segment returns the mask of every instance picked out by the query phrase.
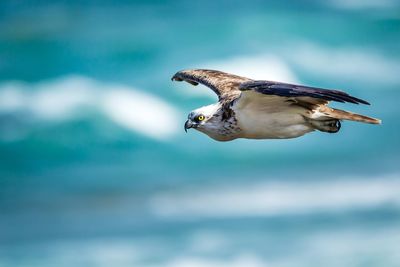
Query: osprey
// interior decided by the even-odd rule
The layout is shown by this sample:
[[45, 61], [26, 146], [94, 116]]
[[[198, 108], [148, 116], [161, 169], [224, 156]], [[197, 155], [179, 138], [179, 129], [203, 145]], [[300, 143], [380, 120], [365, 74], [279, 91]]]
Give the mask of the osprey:
[[219, 99], [217, 103], [199, 108], [190, 113], [184, 127], [185, 131], [191, 127], [218, 141], [228, 141], [238, 138], [261, 139], [281, 139], [298, 137], [315, 130], [331, 133], [339, 132], [341, 125], [340, 120], [348, 120], [380, 125], [381, 120], [341, 110], [328, 107], [329, 101], [346, 102], [356, 104], [360, 103], [370, 105], [366, 101], [349, 95], [345, 92], [285, 83], [263, 80], [255, 80], [214, 70], [196, 69], [194, 70], [183, 70], [178, 72], [172, 77], [172, 81], [185, 81], [193, 85], [203, 84], [215, 92]]

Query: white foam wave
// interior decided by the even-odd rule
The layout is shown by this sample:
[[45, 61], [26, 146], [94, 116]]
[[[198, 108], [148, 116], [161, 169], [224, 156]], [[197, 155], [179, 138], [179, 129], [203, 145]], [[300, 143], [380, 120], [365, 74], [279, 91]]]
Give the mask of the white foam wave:
[[375, 51], [371, 51], [367, 49], [353, 48], [328, 48], [309, 43], [304, 43], [298, 42], [295, 49], [292, 47], [287, 48], [285, 52], [288, 61], [298, 66], [307, 71], [314, 73], [314, 75], [324, 76], [328, 78], [339, 79], [343, 81], [352, 81], [364, 84], [395, 85], [400, 84], [400, 65], [398, 61], [386, 57]]
[[150, 202], [150, 208], [156, 216], [189, 218], [192, 217], [230, 217], [253, 216], [266, 216], [286, 214], [309, 213], [322, 211], [329, 212], [358, 208], [369, 208], [386, 204], [400, 205], [400, 180], [398, 176], [381, 179], [349, 180], [332, 182], [282, 183], [261, 184], [244, 186], [237, 188], [214, 188], [193, 192], [162, 194], [155, 196]]
[[223, 70], [227, 72], [254, 79], [263, 79], [295, 83], [299, 81], [288, 65], [285, 60], [277, 56], [266, 54], [265, 55], [245, 56], [238, 56], [231, 58], [227, 60], [211, 62], [205, 64], [205, 67], [214, 69]]
[[166, 102], [153, 95], [146, 93], [135, 88], [116, 84], [107, 84], [83, 77], [68, 77], [44, 83], [32, 84], [34, 85], [17, 82], [11, 82], [0, 85], [0, 112], [4, 113], [15, 112], [24, 112], [32, 116], [37, 119], [54, 120], [60, 121], [85, 116], [88, 110], [96, 110], [104, 115], [118, 125], [132, 131], [138, 132], [147, 136], [158, 139], [163, 139], [168, 138], [175, 134], [178, 128], [178, 111]]
[[[296, 83], [299, 81], [286, 62], [282, 58], [273, 55], [265, 54], [266, 55], [244, 56], [237, 56], [223, 60], [201, 63], [197, 64], [197, 68], [214, 69], [254, 79], [263, 79], [287, 82]], [[189, 95], [197, 95], [210, 96], [215, 98], [215, 94], [210, 90], [204, 89], [185, 88], [179, 92]]]
[[106, 92], [102, 98], [102, 107], [105, 114], [115, 122], [124, 127], [136, 131], [138, 131], [148, 136], [159, 139], [163, 139], [169, 137], [177, 131], [178, 127], [177, 116], [177, 111], [171, 106], [164, 101], [144, 93], [132, 90], [128, 88], [115, 88], [114, 90]]

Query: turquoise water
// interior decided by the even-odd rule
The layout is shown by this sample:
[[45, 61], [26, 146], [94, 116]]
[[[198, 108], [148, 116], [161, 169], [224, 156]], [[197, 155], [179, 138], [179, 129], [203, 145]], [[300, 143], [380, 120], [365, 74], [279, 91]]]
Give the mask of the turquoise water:
[[[398, 119], [400, 92], [400, 4], [395, 1], [304, 1], [288, 3], [265, 1], [222, 1], [218, 2], [160, 1], [95, 1], [83, 4], [79, 1], [1, 1], [0, 6], [0, 266], [279, 266], [399, 266], [400, 222], [400, 123]], [[330, 88], [339, 88], [370, 102], [372, 106], [332, 105], [382, 119], [384, 124], [378, 126], [345, 122], [339, 134], [312, 133], [294, 140], [237, 140], [225, 143], [218, 143], [195, 131], [183, 132], [183, 124], [191, 109], [214, 102], [217, 98], [205, 88], [170, 82], [170, 78], [176, 71], [187, 68], [215, 68], [255, 78], [294, 82]]]

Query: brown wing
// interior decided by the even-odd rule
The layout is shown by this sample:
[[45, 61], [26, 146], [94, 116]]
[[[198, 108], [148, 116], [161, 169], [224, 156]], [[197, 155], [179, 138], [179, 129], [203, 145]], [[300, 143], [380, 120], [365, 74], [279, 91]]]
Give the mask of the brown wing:
[[241, 92], [238, 86], [244, 82], [249, 82], [253, 80], [247, 78], [214, 70], [198, 69], [193, 70], [183, 70], [176, 73], [172, 78], [173, 81], [185, 81], [193, 85], [203, 84], [213, 90], [218, 96], [220, 100], [226, 99], [230, 99], [233, 97], [237, 97]]

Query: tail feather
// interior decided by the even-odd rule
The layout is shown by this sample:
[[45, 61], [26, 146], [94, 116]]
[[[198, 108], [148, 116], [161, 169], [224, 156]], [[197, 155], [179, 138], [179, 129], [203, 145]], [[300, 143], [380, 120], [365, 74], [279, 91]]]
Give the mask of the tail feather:
[[331, 108], [324, 106], [326, 107], [321, 107], [319, 111], [323, 113], [329, 117], [341, 120], [347, 120], [360, 122], [372, 124], [381, 124], [381, 120], [374, 118], [373, 118], [359, 114], [354, 113], [338, 109], [335, 109]]

